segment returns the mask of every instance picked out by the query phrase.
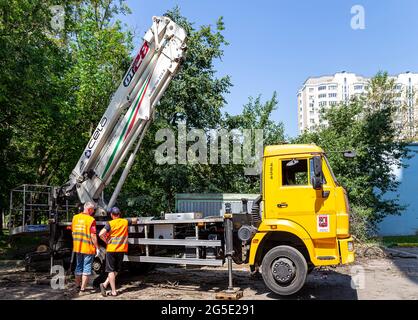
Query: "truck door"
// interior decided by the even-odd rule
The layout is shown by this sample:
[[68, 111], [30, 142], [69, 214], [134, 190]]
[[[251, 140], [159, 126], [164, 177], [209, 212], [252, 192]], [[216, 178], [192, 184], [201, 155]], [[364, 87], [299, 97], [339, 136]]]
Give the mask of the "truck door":
[[312, 155], [281, 158], [277, 157], [267, 158], [265, 163], [267, 175], [265, 178], [265, 219], [285, 219], [293, 221], [304, 227], [312, 238], [327, 238], [334, 237], [336, 228], [335, 209], [335, 203], [332, 185], [329, 185], [326, 180], [327, 175], [324, 176], [324, 184], [322, 190], [315, 190], [312, 186], [311, 181]]

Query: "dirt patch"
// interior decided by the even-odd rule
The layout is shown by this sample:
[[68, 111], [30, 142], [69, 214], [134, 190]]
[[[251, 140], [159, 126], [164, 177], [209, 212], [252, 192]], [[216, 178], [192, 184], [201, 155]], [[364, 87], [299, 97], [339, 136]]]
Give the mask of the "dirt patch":
[[[261, 275], [252, 277], [246, 265], [234, 266], [234, 286], [240, 287], [244, 292], [243, 300], [298, 299], [418, 299], [418, 259], [379, 257], [378, 253], [376, 257], [358, 257], [356, 264], [347, 266], [325, 267], [313, 271], [308, 277], [305, 287], [296, 295], [289, 297], [280, 297], [270, 292], [264, 284]], [[114, 299], [127, 300], [152, 300], [156, 299], [173, 300], [189, 299], [194, 300], [214, 300], [216, 292], [225, 289], [228, 281], [226, 268], [196, 267], [162, 267], [157, 268], [145, 275], [121, 274], [118, 280], [120, 295]], [[79, 296], [71, 282], [67, 284], [65, 290], [54, 290], [49, 286], [49, 274], [25, 272], [22, 268], [1, 267], [0, 272], [0, 299], [62, 299], [91, 300], [112, 299], [111, 297], [103, 298], [98, 290], [92, 289], [89, 293]]]
[[40, 273], [26, 272], [24, 267], [16, 267], [2, 266], [0, 269], [0, 299], [7, 300], [25, 299], [42, 300], [63, 300], [72, 298], [73, 295], [70, 290], [55, 290], [50, 287], [50, 276], [46, 273]]

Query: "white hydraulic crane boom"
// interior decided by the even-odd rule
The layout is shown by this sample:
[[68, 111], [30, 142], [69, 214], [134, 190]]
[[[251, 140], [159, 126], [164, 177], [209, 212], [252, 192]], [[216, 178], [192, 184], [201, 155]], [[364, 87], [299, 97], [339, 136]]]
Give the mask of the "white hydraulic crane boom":
[[130, 157], [123, 173], [108, 205], [113, 205], [129, 171], [136, 153], [152, 119], [155, 107], [173, 77], [178, 72], [181, 61], [185, 58], [186, 44], [186, 34], [184, 30], [170, 19], [164, 17], [153, 17], [153, 23], [150, 29], [145, 34], [143, 43], [138, 53], [132, 62], [119, 87], [113, 96], [110, 103], [71, 174], [68, 181], [61, 190], [67, 198], [76, 192], [81, 203], [88, 201], [93, 201], [103, 208], [108, 207], [101, 199], [102, 191], [111, 181], [136, 141], [136, 146]]

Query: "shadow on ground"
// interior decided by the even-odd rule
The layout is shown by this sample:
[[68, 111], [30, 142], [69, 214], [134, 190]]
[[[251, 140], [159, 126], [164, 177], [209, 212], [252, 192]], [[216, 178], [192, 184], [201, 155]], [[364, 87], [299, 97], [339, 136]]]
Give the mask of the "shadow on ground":
[[[10, 273], [0, 272], [0, 299], [3, 300], [64, 300], [69, 299], [71, 295], [68, 290], [55, 290], [51, 288], [48, 277], [48, 274], [42, 273], [29, 273], [21, 270]], [[42, 284], [37, 283], [38, 279], [43, 279]]]
[[[271, 292], [265, 285], [260, 274], [252, 277], [248, 271], [240, 270], [233, 271], [234, 286], [239, 287], [244, 291], [244, 298], [253, 299], [267, 299], [282, 300], [286, 299], [309, 300], [315, 299], [342, 300], [358, 300], [357, 291], [351, 287], [351, 276], [330, 270], [324, 271], [314, 271], [308, 276], [307, 281], [303, 289], [294, 295], [286, 297], [280, 296]], [[127, 273], [120, 274], [119, 281], [122, 289], [123, 294], [150, 288], [173, 289], [181, 295], [182, 291], [194, 291], [212, 295], [227, 288], [228, 280], [227, 271], [218, 269], [197, 269], [199, 268], [188, 269], [172, 267], [161, 267], [145, 275], [134, 276]], [[202, 295], [202, 299], [208, 298]]]
[[[414, 247], [395, 247], [391, 248], [382, 248], [386, 255], [388, 255], [393, 263], [400, 272], [408, 279], [418, 285], [418, 248]], [[418, 292], [418, 286], [417, 289]]]
[[[121, 294], [116, 298], [129, 300], [140, 299], [195, 299], [202, 300], [215, 298], [215, 293], [227, 289], [228, 275], [226, 268], [210, 268], [161, 266], [146, 274], [136, 275], [127, 272], [121, 273], [118, 277], [118, 286]], [[294, 299], [298, 300], [331, 299], [354, 300], [358, 298], [357, 291], [351, 288], [351, 276], [337, 272], [331, 269], [314, 271], [308, 276], [307, 281], [303, 289], [295, 295], [285, 297], [274, 294], [266, 287], [260, 274], [256, 276], [251, 276], [249, 271], [244, 266], [234, 268], [233, 277], [234, 287], [240, 287], [244, 292], [243, 299], [254, 300], [281, 300]], [[14, 272], [0, 272], [0, 299], [31, 299], [48, 300], [85, 299], [92, 300], [103, 299], [98, 289], [83, 297], [79, 297], [71, 282], [66, 284], [72, 289], [54, 290], [50, 287], [47, 273], [33, 273], [21, 271]], [[35, 280], [44, 277], [44, 283], [40, 284]], [[96, 278], [96, 284], [105, 279]]]

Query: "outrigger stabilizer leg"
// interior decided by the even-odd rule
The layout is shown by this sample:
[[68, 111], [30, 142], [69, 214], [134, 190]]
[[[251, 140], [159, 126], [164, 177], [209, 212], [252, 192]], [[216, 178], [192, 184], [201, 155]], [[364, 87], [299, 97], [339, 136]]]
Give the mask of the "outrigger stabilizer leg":
[[225, 254], [227, 259], [228, 269], [228, 289], [218, 293], [216, 296], [217, 299], [236, 300], [240, 299], [244, 295], [241, 289], [233, 286], [233, 280], [232, 267], [233, 269], [232, 260], [232, 255], [234, 254], [233, 247], [233, 226], [232, 215], [228, 207], [224, 216], [225, 240]]

